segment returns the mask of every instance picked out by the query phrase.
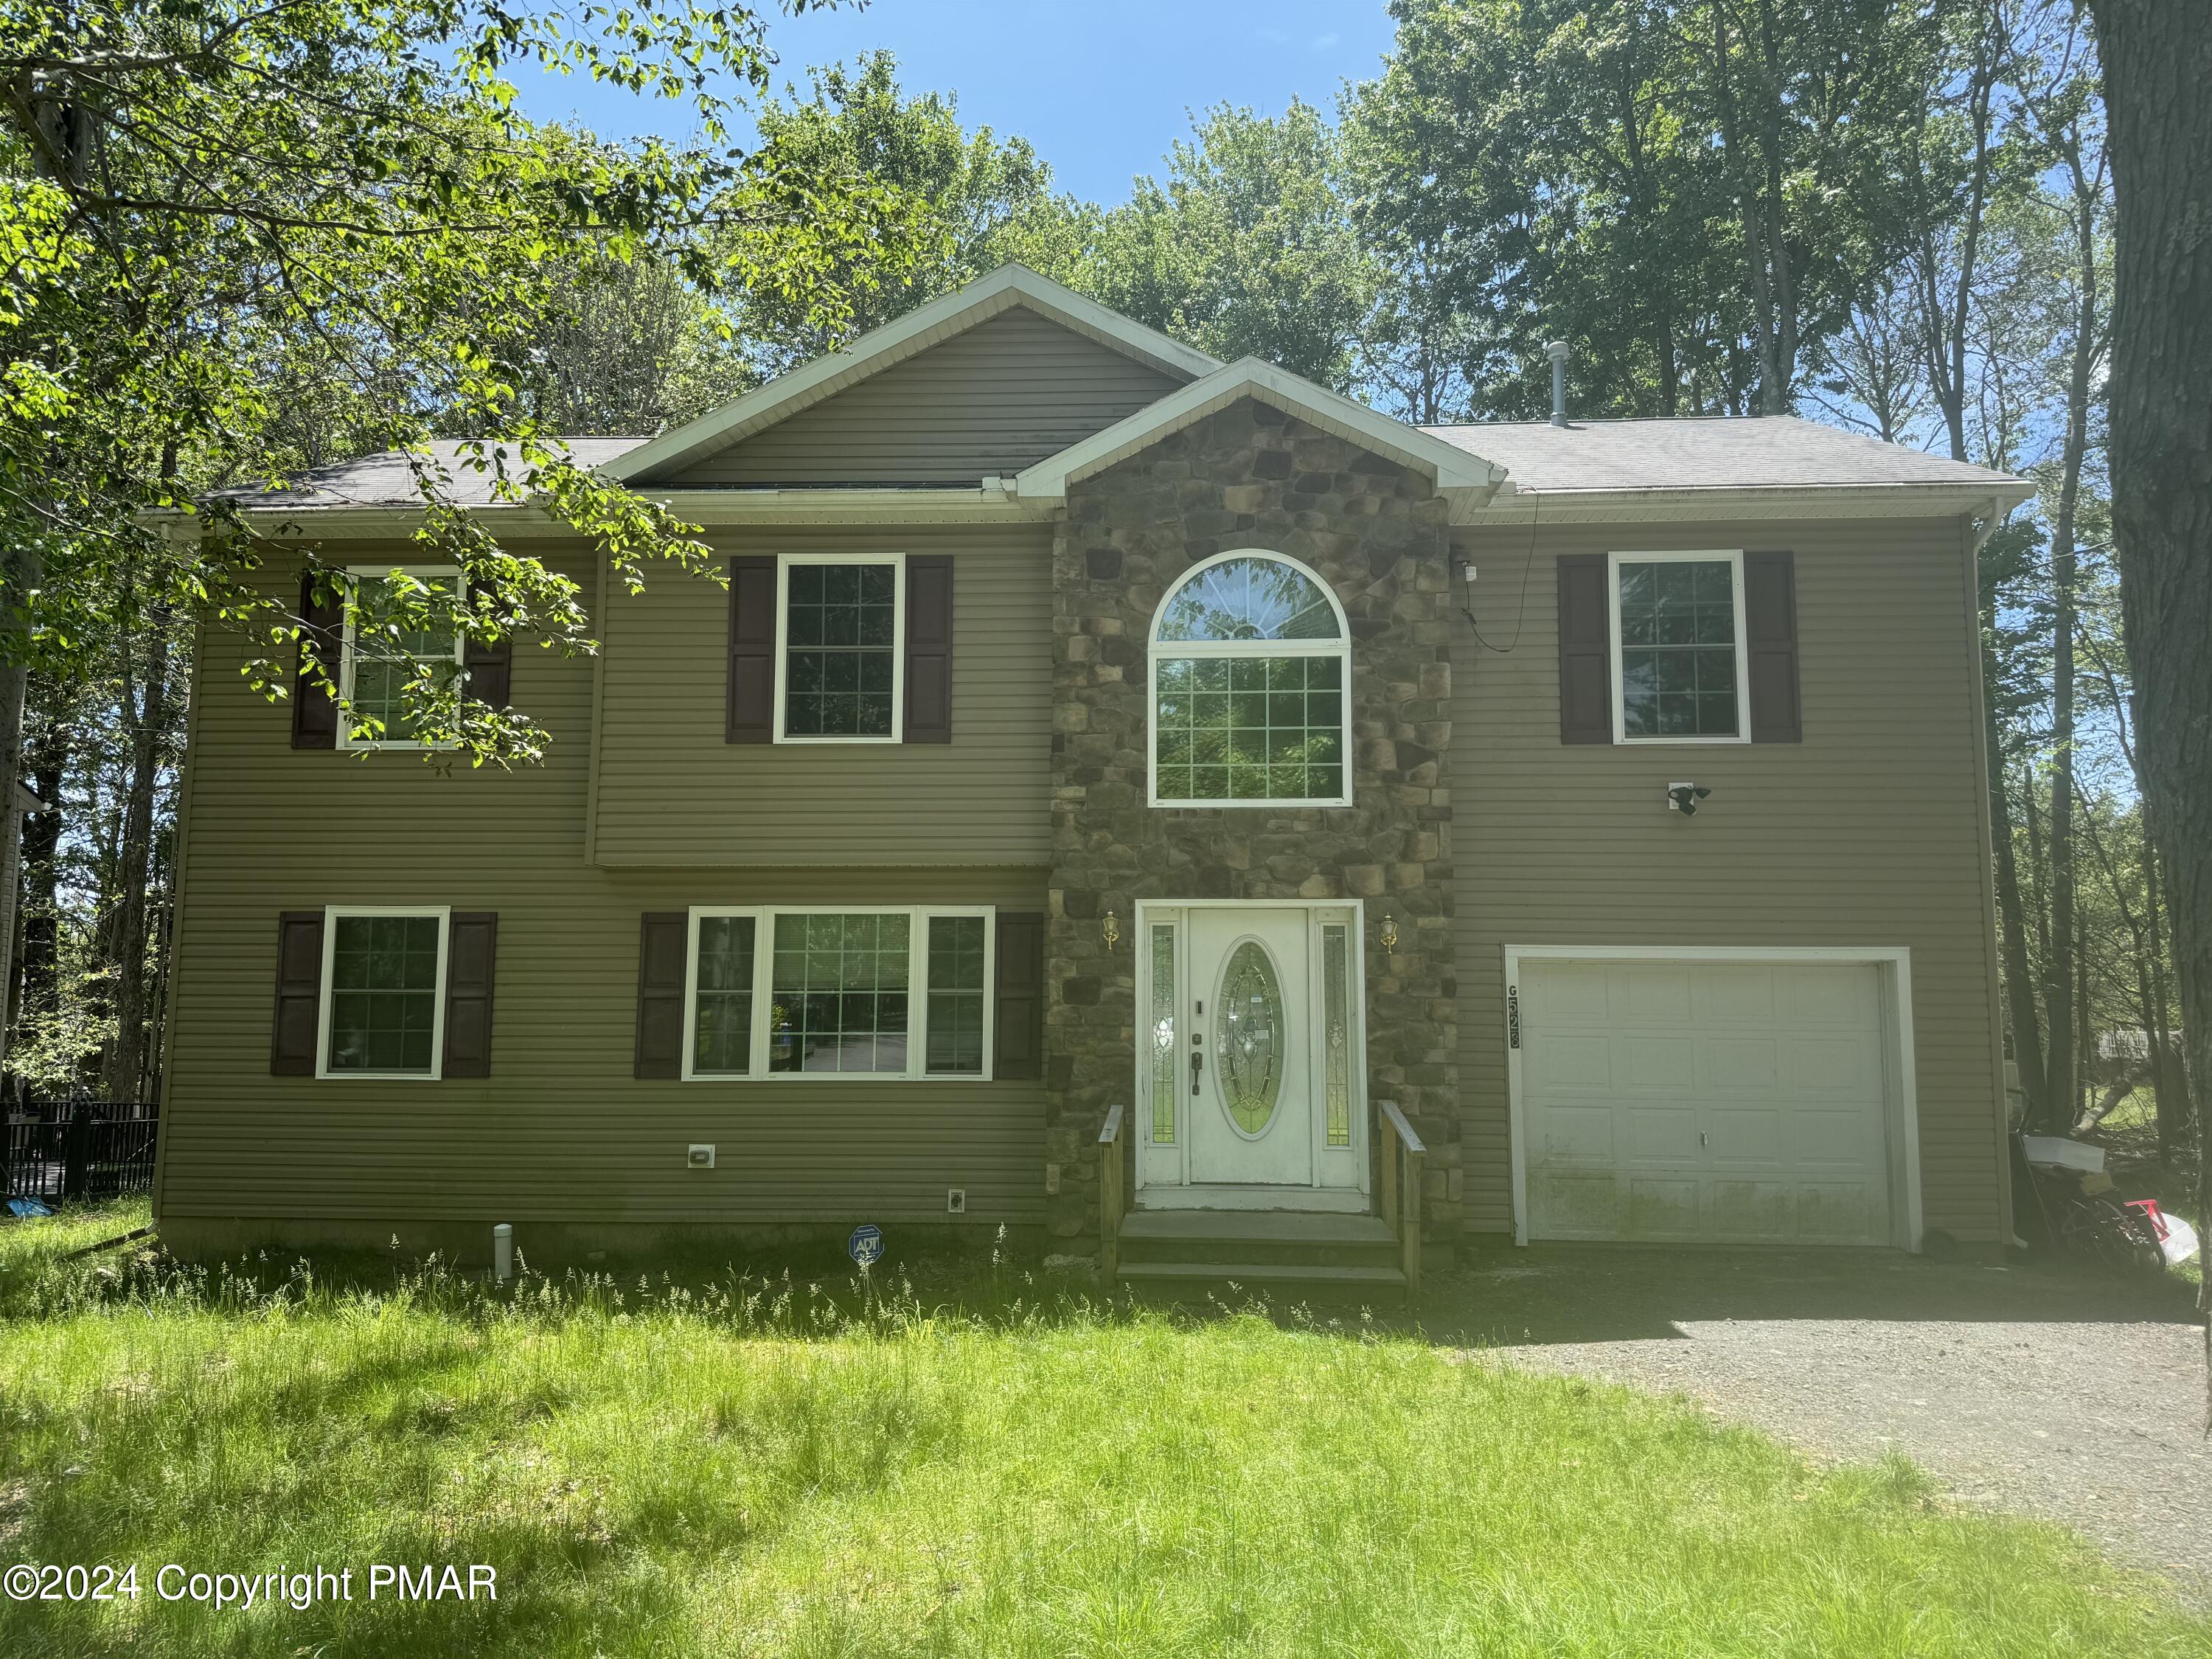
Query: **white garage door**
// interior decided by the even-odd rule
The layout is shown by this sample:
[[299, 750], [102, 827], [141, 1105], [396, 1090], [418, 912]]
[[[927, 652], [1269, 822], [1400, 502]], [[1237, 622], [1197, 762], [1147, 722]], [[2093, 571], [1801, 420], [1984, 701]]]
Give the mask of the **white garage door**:
[[1528, 1237], [1534, 1238], [1859, 1244], [1892, 1243], [1888, 1119], [1879, 969], [1867, 965], [1522, 960], [1519, 986]]

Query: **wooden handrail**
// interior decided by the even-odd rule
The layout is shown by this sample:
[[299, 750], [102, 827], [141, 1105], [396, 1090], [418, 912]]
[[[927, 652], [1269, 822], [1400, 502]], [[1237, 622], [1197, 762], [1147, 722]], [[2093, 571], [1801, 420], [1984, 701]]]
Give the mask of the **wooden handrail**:
[[1119, 1225], [1126, 1209], [1125, 1178], [1120, 1138], [1126, 1107], [1118, 1103], [1109, 1108], [1097, 1141], [1100, 1150], [1100, 1182], [1101, 1267], [1103, 1281], [1109, 1290], [1117, 1282], [1119, 1261]]
[[1398, 1232], [1408, 1303], [1417, 1297], [1419, 1284], [1422, 1179], [1426, 1148], [1395, 1101], [1377, 1102], [1378, 1125], [1382, 1132], [1380, 1179], [1382, 1218]]

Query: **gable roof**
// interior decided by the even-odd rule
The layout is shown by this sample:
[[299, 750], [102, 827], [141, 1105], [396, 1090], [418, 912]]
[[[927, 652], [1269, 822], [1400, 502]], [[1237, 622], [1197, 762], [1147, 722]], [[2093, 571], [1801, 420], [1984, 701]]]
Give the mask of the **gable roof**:
[[1105, 429], [1023, 471], [1014, 480], [1017, 496], [1054, 501], [1065, 497], [1066, 488], [1246, 397], [1258, 398], [1359, 446], [1431, 477], [1441, 494], [1452, 502], [1455, 516], [1480, 506], [1505, 481], [1505, 471], [1468, 447], [1449, 442], [1254, 357], [1246, 357], [1212, 372]]
[[692, 422], [661, 434], [604, 467], [608, 477], [624, 483], [644, 483], [654, 474], [678, 470], [709, 453], [727, 447], [1012, 307], [1023, 307], [1180, 380], [1194, 380], [1216, 370], [1218, 360], [1134, 322], [1019, 264], [1010, 264], [866, 334], [846, 350], [815, 360]]
[[1564, 427], [1537, 422], [1429, 427], [1426, 434], [1507, 468], [1516, 494], [1552, 495], [1636, 491], [1933, 489], [2000, 496], [2010, 503], [2033, 493], [2025, 480], [1792, 416], [1577, 421]]

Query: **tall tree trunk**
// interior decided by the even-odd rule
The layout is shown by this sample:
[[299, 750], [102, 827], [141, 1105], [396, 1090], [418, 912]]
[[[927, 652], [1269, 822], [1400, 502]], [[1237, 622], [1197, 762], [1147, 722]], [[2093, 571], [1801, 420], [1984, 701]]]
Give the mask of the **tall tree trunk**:
[[[2115, 544], [2123, 577], [2123, 605], [2138, 696], [2145, 813], [2166, 878], [2185, 1053], [2194, 1095], [2212, 1097], [2212, 47], [2201, 0], [2089, 0], [2103, 57], [2117, 211], [2116, 284], [2110, 428]], [[2199, 1213], [2212, 1217], [2212, 1109], [2199, 1113]], [[2199, 1305], [2212, 1310], [2212, 1273], [2206, 1274]], [[2208, 1380], [2212, 1380], [2212, 1322], [2207, 1322]]]
[[2172, 987], [2167, 970], [2167, 947], [2162, 913], [2164, 902], [2156, 856], [2146, 830], [2137, 836], [2145, 894], [2149, 1020], [2147, 1029], [2151, 1047], [2160, 1160], [2170, 1166], [2191, 1120], [2192, 1109], [2190, 1091], [2171, 1020]]
[[16, 956], [19, 969], [9, 1004], [18, 1030], [32, 1029], [54, 1008], [58, 977], [59, 934], [57, 861], [64, 824], [60, 805], [61, 789], [70, 750], [70, 733], [57, 722], [48, 722], [26, 749], [24, 763], [31, 789], [47, 809], [26, 819], [21, 830], [22, 893]]
[[[2033, 975], [2027, 941], [2025, 905], [2021, 888], [2009, 798], [2006, 790], [1999, 732], [1993, 702], [1985, 698], [1990, 771], [1988, 783], [2001, 931], [2004, 986], [2015, 1066], [2027, 1104], [2027, 1117], [2031, 1124], [2043, 1121], [2049, 1097]], [[1994, 664], [1984, 668], [1993, 683]]]
[[128, 660], [124, 678], [125, 702], [131, 720], [129, 769], [118, 857], [117, 897], [110, 924], [116, 1036], [104, 1066], [106, 1097], [117, 1102], [137, 1100], [145, 1057], [149, 951], [148, 896], [152, 868], [152, 828], [163, 739], [168, 722], [168, 617], [164, 609], [156, 606], [147, 619], [143, 695], [133, 702]]

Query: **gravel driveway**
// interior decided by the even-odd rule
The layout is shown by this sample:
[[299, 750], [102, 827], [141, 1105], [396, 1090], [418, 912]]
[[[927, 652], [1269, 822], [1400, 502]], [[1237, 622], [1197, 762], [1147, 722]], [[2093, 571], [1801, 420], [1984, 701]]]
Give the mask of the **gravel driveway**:
[[1914, 1458], [1963, 1500], [2045, 1517], [2075, 1527], [2130, 1563], [2165, 1570], [2198, 1600], [2212, 1599], [2212, 1443], [2206, 1440], [2203, 1335], [2185, 1282], [2136, 1287], [2039, 1269], [1933, 1262], [1887, 1255], [1534, 1247], [1484, 1252], [1437, 1281], [1427, 1313], [1431, 1333], [1466, 1340], [1517, 1365], [1583, 1373], [1692, 1398], [1716, 1413], [1759, 1427], [1815, 1455], [1868, 1462], [1894, 1449]]

